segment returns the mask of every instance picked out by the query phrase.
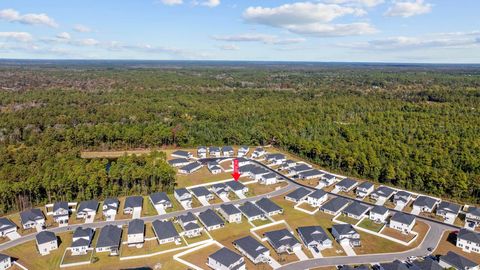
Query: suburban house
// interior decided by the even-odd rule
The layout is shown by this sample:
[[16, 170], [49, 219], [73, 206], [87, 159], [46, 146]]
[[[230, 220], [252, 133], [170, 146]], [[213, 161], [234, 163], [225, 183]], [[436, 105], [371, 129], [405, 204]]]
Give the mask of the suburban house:
[[231, 223], [235, 222], [236, 223], [240, 223], [242, 219], [242, 213], [235, 205], [231, 204], [222, 204], [219, 208], [218, 210], [219, 212], [227, 222]]
[[219, 162], [214, 161], [213, 162], [209, 162], [207, 165], [208, 170], [213, 174], [218, 174], [222, 172], [222, 169], [218, 163]]
[[248, 146], [240, 146], [240, 147], [238, 151], [238, 157], [243, 157], [247, 155], [248, 154], [250, 150]]
[[199, 213], [198, 217], [206, 229], [209, 231], [215, 230], [224, 227], [225, 223], [224, 222], [218, 214], [217, 214], [211, 209], [207, 209], [206, 211]]
[[127, 242], [128, 246], [135, 246], [138, 248], [142, 247], [144, 242], [145, 226], [145, 222], [141, 219], [133, 219], [128, 223], [127, 238]]
[[380, 270], [409, 270], [409, 269], [405, 264], [398, 260], [395, 260], [395, 261], [388, 263], [381, 263], [379, 269]]
[[288, 169], [288, 173], [292, 175], [297, 175], [302, 172], [305, 171], [311, 170], [313, 168], [309, 165], [304, 163], [302, 163]]
[[306, 200], [308, 195], [312, 193], [311, 191], [303, 187], [300, 187], [286, 195], [285, 198], [286, 200], [291, 201], [297, 203], [302, 202]]
[[177, 231], [176, 230], [174, 225], [173, 222], [169, 221], [164, 221], [156, 220], [152, 222], [152, 224], [153, 230], [157, 239], [159, 244], [164, 244], [174, 242], [178, 245], [181, 244], [181, 238]]
[[68, 202], [62, 201], [60, 202], [56, 202], [53, 204], [53, 208], [52, 212], [53, 216], [53, 220], [57, 223], [61, 225], [66, 224], [68, 224], [69, 215], [70, 213], [70, 209], [68, 205]]
[[336, 197], [323, 204], [320, 209], [324, 212], [335, 216], [336, 215], [348, 205], [351, 201], [347, 199], [340, 197]]
[[156, 209], [160, 208], [165, 209], [170, 208], [173, 206], [171, 201], [170, 200], [170, 199], [165, 192], [156, 192], [149, 195], [149, 199], [152, 204]]
[[118, 256], [119, 254], [120, 243], [121, 243], [122, 230], [120, 227], [113, 225], [107, 225], [101, 228], [95, 251], [98, 252], [110, 252], [110, 255], [114, 256]]
[[259, 181], [263, 175], [270, 173], [270, 171], [262, 167], [255, 166], [254, 165], [248, 173], [249, 177], [257, 181]]
[[354, 219], [360, 219], [367, 213], [370, 208], [370, 207], [367, 206], [358, 202], [354, 202], [352, 203], [343, 209], [343, 213], [347, 216]]
[[233, 192], [238, 195], [243, 196], [241, 195], [245, 196], [245, 195], [248, 191], [248, 187], [247, 187], [243, 184], [241, 182], [232, 180], [232, 181], [225, 182], [225, 184], [227, 187], [227, 189]]
[[364, 198], [374, 191], [374, 184], [369, 182], [363, 182], [357, 186], [356, 191], [356, 196], [360, 198]]
[[469, 206], [466, 212], [465, 224], [466, 226], [474, 229], [476, 227], [480, 226], [480, 207]]
[[452, 203], [445, 201], [443, 201], [437, 206], [436, 211], [436, 215], [438, 215], [444, 218], [445, 222], [453, 224], [460, 211], [461, 207], [460, 205]]
[[293, 253], [293, 252], [301, 250], [301, 244], [294, 236], [291, 232], [286, 229], [282, 229], [280, 230], [271, 231], [264, 233], [264, 235], [270, 244], [275, 250], [278, 254], [285, 253], [285, 252], [289, 254]]
[[283, 208], [278, 205], [269, 199], [270, 198], [263, 198], [261, 199], [255, 202], [255, 203], [266, 215], [267, 216], [272, 216], [283, 213]]
[[325, 174], [321, 176], [321, 180], [320, 182], [322, 186], [329, 186], [335, 183], [338, 179], [336, 176], [328, 173]]
[[203, 200], [208, 201], [214, 199], [214, 195], [205, 187], [203, 186], [199, 186], [201, 187], [195, 187], [190, 189], [191, 191], [199, 200]]
[[207, 156], [207, 147], [203, 146], [199, 146], [197, 149], [197, 156], [200, 158], [206, 158]]
[[445, 255], [440, 256], [439, 263], [442, 268], [447, 269], [454, 268], [452, 269], [461, 270], [479, 270], [479, 264], [472, 261], [452, 251], [450, 251]]
[[227, 186], [223, 183], [215, 183], [217, 184], [213, 184], [211, 187], [212, 192], [219, 196], [219, 197], [224, 196], [228, 196], [229, 192], [227, 189]]
[[324, 249], [333, 247], [332, 241], [326, 232], [322, 227], [318, 226], [306, 226], [304, 227], [298, 227], [297, 230], [298, 234], [306, 247], [309, 248], [315, 248], [319, 250], [323, 250]]
[[259, 147], [257, 148], [256, 148], [252, 154], [252, 158], [259, 158], [266, 154], [266, 152], [263, 148]]
[[425, 212], [429, 212], [431, 213], [436, 205], [438, 204], [438, 201], [436, 199], [426, 196], [419, 196], [413, 203], [412, 205], [413, 209], [416, 213]]
[[298, 164], [294, 161], [289, 159], [285, 161], [280, 165], [279, 170], [287, 170], [297, 165]]
[[48, 231], [42, 231], [35, 235], [37, 249], [42, 256], [50, 254], [50, 252], [57, 249], [58, 247], [58, 243], [56, 235], [52, 232]]
[[143, 204], [143, 197], [141, 196], [131, 196], [126, 198], [123, 212], [125, 213], [123, 214], [132, 214], [135, 212], [141, 212]]
[[176, 150], [178, 151], [174, 151], [171, 155], [173, 157], [180, 158], [184, 158], [189, 159], [193, 158], [193, 154], [189, 152], [181, 150]]
[[266, 161], [273, 165], [279, 165], [283, 163], [286, 159], [285, 155], [278, 153], [275, 153], [271, 154], [266, 154], [265, 157]]
[[277, 182], [277, 175], [275, 173], [271, 172], [269, 173], [267, 173], [260, 176], [259, 183], [265, 185], [269, 185], [276, 184]]
[[209, 153], [211, 157], [220, 157], [221, 155], [221, 151], [219, 147], [209, 147]]
[[87, 228], [77, 227], [74, 232], [73, 234], [71, 247], [70, 248], [71, 252], [74, 256], [87, 254], [88, 251], [93, 238], [94, 232], [95, 231], [91, 228]]
[[12, 265], [12, 260], [10, 256], [3, 254], [0, 253], [0, 269], [3, 270], [9, 269]]
[[444, 270], [444, 268], [440, 266], [440, 264], [436, 261], [438, 260], [433, 259], [430, 257], [426, 257], [422, 260], [415, 260], [410, 268], [412, 270]]
[[222, 150], [222, 155], [225, 157], [233, 157], [234, 155], [234, 150], [232, 146], [224, 146], [223, 148], [222, 146], [221, 152]]
[[185, 215], [180, 216], [177, 218], [177, 222], [179, 223], [183, 230], [183, 235], [187, 237], [187, 238], [191, 238], [195, 237], [200, 236], [203, 229], [202, 227], [198, 225], [196, 217], [190, 212], [189, 212]]
[[243, 205], [238, 207], [240, 211], [244, 214], [248, 221], [251, 221], [265, 218], [265, 214], [259, 207], [252, 203], [248, 201], [243, 204]]
[[87, 201], [81, 201], [79, 205], [76, 212], [76, 218], [79, 219], [91, 219], [95, 217], [98, 207], [99, 204], [97, 200], [89, 200]]
[[401, 190], [394, 194], [394, 196], [393, 201], [396, 206], [402, 209], [405, 207], [412, 198], [412, 194], [408, 192]]
[[370, 197], [376, 201], [378, 203], [384, 204], [396, 191], [393, 189], [389, 187], [385, 186], [379, 186], [381, 187], [377, 188], [374, 192], [370, 194]]
[[245, 270], [246, 268], [244, 258], [240, 255], [233, 251], [225, 247], [224, 247], [213, 253], [209, 255], [207, 263], [208, 266], [215, 270], [226, 270], [230, 269], [239, 270]]
[[177, 201], [179, 201], [184, 208], [191, 208], [192, 200], [192, 194], [185, 188], [174, 189], [174, 197], [175, 197]]
[[34, 208], [35, 209], [30, 209], [22, 211], [20, 215], [21, 222], [23, 229], [27, 229], [34, 228], [39, 226], [41, 227], [45, 226], [45, 218], [42, 211], [40, 209]]
[[[236, 159], [238, 163], [238, 165], [239, 167], [244, 166], [250, 164], [250, 160], [246, 159], [248, 158], [242, 157], [240, 157]], [[232, 161], [232, 166], [233, 164], [233, 159]]]
[[352, 179], [348, 178], [345, 178], [339, 182], [335, 185], [335, 189], [339, 191], [346, 192], [348, 192], [352, 190], [358, 183], [358, 182]]
[[323, 175], [323, 172], [320, 171], [316, 169], [312, 169], [310, 170], [309, 170], [298, 173], [298, 178], [304, 180], [306, 180], [318, 178]]
[[336, 224], [332, 225], [332, 234], [337, 242], [341, 244], [347, 244], [353, 247], [357, 247], [361, 246], [360, 234], [355, 230], [351, 224]]
[[173, 167], [182, 167], [187, 165], [191, 162], [188, 159], [184, 158], [176, 158], [178, 159], [173, 159], [168, 161], [169, 165]]
[[477, 232], [465, 229], [461, 229], [458, 233], [457, 235], [456, 246], [460, 248], [465, 252], [471, 252], [480, 253], [480, 232]]
[[387, 218], [389, 215], [389, 209], [383, 206], [379, 206], [377, 205], [370, 209], [369, 215], [369, 219], [375, 222], [376, 223], [386, 223], [387, 219]]
[[182, 167], [178, 170], [179, 173], [188, 174], [192, 173], [202, 168], [202, 164], [200, 162], [196, 161], [193, 162], [188, 164]]
[[4, 237], [11, 233], [13, 233], [17, 231], [17, 227], [15, 223], [12, 222], [12, 221], [5, 217], [1, 217], [3, 218], [0, 218], [0, 237]]
[[416, 221], [416, 220], [415, 216], [403, 213], [404, 212], [396, 212], [390, 219], [389, 227], [393, 229], [395, 229], [402, 232], [403, 233], [411, 233], [412, 230], [415, 225]]
[[115, 217], [117, 213], [119, 206], [120, 201], [116, 198], [107, 198], [103, 203], [102, 209], [102, 213], [106, 220], [114, 220]]
[[251, 261], [255, 264], [264, 263], [268, 263], [270, 260], [270, 250], [257, 240], [251, 236], [247, 236], [233, 241], [233, 245], [245, 256]]
[[308, 195], [307, 198], [307, 202], [313, 207], [320, 207], [323, 203], [327, 201], [328, 197], [327, 193], [321, 189], [318, 189]]

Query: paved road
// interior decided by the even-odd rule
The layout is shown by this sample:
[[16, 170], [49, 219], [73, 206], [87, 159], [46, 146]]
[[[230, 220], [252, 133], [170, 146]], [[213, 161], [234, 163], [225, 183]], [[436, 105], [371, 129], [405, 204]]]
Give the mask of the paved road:
[[[105, 221], [97, 222], [86, 224], [80, 224], [70, 225], [65, 227], [61, 227], [49, 228], [45, 231], [50, 231], [56, 233], [56, 234], [74, 230], [78, 227], [91, 228], [101, 228], [107, 225], [124, 225], [128, 224], [131, 219], [123, 219], [125, 220]], [[183, 215], [189, 212], [194, 213], [201, 212], [213, 207], [221, 205], [222, 203], [203, 206], [187, 210], [182, 210], [164, 214], [163, 215], [149, 216], [139, 218], [147, 222], [152, 222], [158, 219], [168, 219]], [[279, 196], [293, 190], [295, 188], [295, 184], [289, 183], [288, 185], [277, 190], [267, 193], [243, 199], [236, 200], [229, 202], [231, 203], [240, 204], [247, 201], [255, 201], [264, 197], [272, 197]], [[0, 251], [8, 249], [21, 244], [35, 239], [35, 232], [21, 237], [17, 239], [1, 244], [0, 245]]]

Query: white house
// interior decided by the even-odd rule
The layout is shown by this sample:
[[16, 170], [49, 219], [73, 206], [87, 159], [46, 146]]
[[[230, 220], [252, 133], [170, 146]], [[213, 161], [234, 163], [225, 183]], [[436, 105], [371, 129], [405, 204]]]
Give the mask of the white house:
[[185, 166], [191, 162], [191, 161], [187, 160], [189, 159], [183, 158], [176, 158], [178, 159], [173, 159], [168, 161], [169, 165], [173, 167], [181, 167]]
[[178, 245], [181, 244], [181, 238], [177, 231], [176, 230], [174, 224], [170, 221], [164, 221], [156, 220], [152, 222], [152, 226], [155, 234], [157, 238], [159, 244], [164, 244], [174, 242]]
[[348, 178], [344, 178], [344, 179], [337, 183], [335, 187], [338, 191], [347, 192], [348, 192], [354, 188], [356, 185], [357, 187], [358, 182], [352, 179]]
[[478, 232], [473, 231], [465, 229], [460, 229], [460, 230], [457, 235], [457, 237], [456, 246], [460, 248], [465, 252], [469, 252], [480, 253], [480, 233]]
[[10, 256], [4, 254], [0, 254], [0, 270], [4, 270], [9, 269], [12, 265], [12, 261]]
[[3, 218], [0, 218], [0, 237], [4, 237], [11, 233], [13, 233], [17, 231], [17, 227], [15, 223], [12, 222], [12, 221], [5, 217], [1, 217]]
[[111, 256], [119, 256], [119, 250], [121, 242], [122, 230], [120, 227], [113, 225], [107, 225], [100, 229], [100, 233], [95, 250], [97, 252], [109, 252]]
[[322, 175], [321, 177], [321, 181], [323, 186], [329, 186], [335, 183], [339, 178], [334, 175], [326, 173], [327, 174]]
[[475, 229], [476, 227], [480, 226], [480, 207], [469, 206], [466, 212], [465, 225], [468, 228]]
[[190, 212], [189, 212], [185, 215], [180, 216], [177, 218], [177, 222], [179, 223], [183, 230], [183, 235], [187, 237], [187, 238], [191, 238], [195, 237], [200, 236], [203, 229], [202, 227], [198, 225], [196, 217]]
[[279, 230], [271, 231], [264, 233], [264, 235], [270, 244], [275, 250], [278, 254], [285, 253], [291, 254], [297, 251], [300, 251], [302, 246], [301, 244], [289, 230], [285, 229], [281, 229]]
[[240, 255], [236, 253], [225, 247], [224, 247], [210, 255], [208, 257], [207, 265], [211, 268], [215, 270], [233, 270], [231, 269], [240, 270], [245, 270], [246, 268], [244, 258]]
[[180, 158], [184, 158], [189, 159], [193, 158], [193, 154], [187, 151], [179, 150], [175, 151], [170, 155], [173, 157]]
[[285, 155], [278, 153], [275, 153], [271, 154], [266, 154], [265, 157], [266, 161], [273, 165], [279, 165], [283, 163], [286, 159]]
[[141, 212], [143, 205], [143, 197], [141, 196], [130, 196], [125, 199], [125, 203], [123, 212], [126, 214], [130, 215], [134, 213], [141, 213]]
[[69, 219], [70, 209], [67, 202], [63, 201], [59, 202], [55, 202], [53, 205], [53, 210], [52, 212], [54, 221], [60, 225], [67, 224]]
[[351, 224], [334, 224], [332, 227], [332, 234], [337, 242], [341, 244], [347, 244], [353, 247], [356, 247], [361, 246], [360, 234], [357, 232]]
[[48, 231], [40, 231], [35, 237], [36, 241], [37, 249], [42, 256], [50, 254], [50, 252], [57, 249], [58, 247], [58, 243], [56, 235], [52, 232]]
[[342, 210], [343, 213], [347, 216], [354, 219], [360, 219], [367, 213], [370, 208], [370, 207], [367, 206], [358, 202], [353, 202]]
[[238, 157], [243, 157], [247, 155], [250, 150], [248, 146], [241, 146], [238, 151]]
[[156, 192], [149, 195], [149, 199], [152, 204], [159, 213], [163, 213], [165, 209], [171, 208], [174, 206], [173, 205], [168, 196], [165, 192]]
[[218, 163], [219, 162], [209, 162], [207, 165], [208, 170], [213, 174], [218, 174], [222, 172], [222, 169]]
[[251, 202], [247, 201], [242, 205], [238, 207], [238, 208], [248, 220], [248, 221], [252, 221], [261, 219], [265, 219], [265, 214], [258, 206]]
[[333, 243], [330, 238], [326, 232], [322, 227], [318, 226], [306, 226], [297, 228], [297, 232], [304, 244], [308, 248], [317, 248], [318, 250], [322, 250], [333, 247]]
[[219, 212], [226, 221], [230, 223], [240, 223], [242, 219], [242, 213], [237, 207], [232, 204], [222, 204], [218, 210]]
[[188, 164], [182, 167], [178, 170], [179, 173], [186, 174], [190, 174], [202, 168], [203, 165], [199, 162], [198, 161], [194, 161], [194, 162]]
[[200, 158], [206, 158], [207, 156], [207, 148], [205, 146], [201, 146], [197, 148], [197, 156]]
[[412, 206], [413, 208], [413, 212], [418, 213], [423, 212], [427, 212], [431, 213], [436, 205], [438, 204], [438, 200], [435, 199], [431, 197], [425, 196], [420, 196], [413, 202]]
[[251, 236], [247, 236], [233, 241], [234, 246], [245, 256], [255, 264], [264, 263], [270, 263], [270, 250], [267, 248], [257, 240]]
[[298, 179], [307, 180], [313, 179], [321, 177], [324, 173], [316, 169], [312, 169], [310, 170], [309, 170], [298, 173]]
[[138, 248], [142, 247], [144, 242], [145, 226], [144, 221], [140, 219], [133, 219], [128, 223], [127, 238], [127, 242], [128, 246], [135, 246]]
[[261, 147], [257, 147], [259, 148], [256, 148], [252, 154], [252, 158], [259, 158], [265, 155], [266, 153], [266, 151]]
[[370, 194], [370, 197], [375, 200], [376, 200], [377, 203], [381, 204], [385, 203], [388, 199], [396, 193], [396, 190], [386, 186], [380, 186], [380, 187], [376, 189], [373, 193]]
[[402, 212], [397, 212], [391, 217], [389, 225], [390, 228], [395, 229], [402, 232], [403, 233], [408, 234], [412, 232], [414, 225], [415, 227], [416, 220], [415, 216], [406, 214]]
[[97, 209], [98, 209], [98, 204], [99, 204], [97, 200], [90, 200], [86, 201], [81, 201], [76, 212], [76, 218], [79, 219], [91, 219], [95, 217]]
[[74, 232], [70, 249], [73, 256], [75, 256], [87, 254], [88, 251], [92, 240], [93, 238], [94, 230], [91, 228], [87, 228], [77, 227]]
[[394, 194], [394, 196], [393, 201], [397, 208], [403, 209], [408, 203], [412, 198], [412, 194], [408, 192], [401, 190]]
[[225, 224], [221, 217], [216, 214], [212, 209], [208, 209], [198, 214], [198, 217], [206, 229], [206, 230], [210, 231], [222, 228], [226, 225]]
[[387, 207], [377, 205], [371, 209], [370, 210], [369, 215], [369, 219], [375, 222], [376, 223], [386, 223], [388, 215], [389, 215], [389, 211]]
[[313, 207], [319, 207], [328, 200], [328, 196], [326, 192], [320, 189], [318, 189], [311, 193], [307, 196], [307, 202]]
[[364, 198], [374, 191], [374, 186], [372, 183], [368, 182], [364, 182], [360, 184], [359, 184], [356, 189], [356, 196], [360, 198]]
[[266, 216], [273, 216], [278, 214], [282, 214], [284, 210], [283, 209], [283, 208], [278, 205], [268, 198], [264, 198], [266, 197], [260, 199], [255, 202], [255, 205], [259, 208], [264, 212]]
[[479, 264], [464, 257], [452, 251], [450, 251], [445, 255], [440, 256], [439, 263], [441, 267], [445, 269], [466, 270], [479, 270]]
[[209, 147], [209, 153], [211, 157], [220, 157], [221, 155], [221, 151], [219, 147]]
[[185, 188], [174, 189], [174, 196], [175, 198], [184, 208], [189, 209], [191, 208], [192, 200], [192, 194]]
[[260, 176], [259, 183], [265, 185], [269, 185], [276, 184], [277, 182], [277, 175], [275, 173], [271, 172], [271, 173], [264, 174]]
[[442, 201], [438, 206], [436, 210], [436, 214], [444, 218], [445, 222], [452, 224], [453, 224], [460, 211], [461, 207], [460, 205], [452, 203], [446, 201]]
[[233, 157], [234, 155], [234, 150], [232, 146], [226, 146], [222, 147], [222, 150], [221, 150], [224, 157]]
[[42, 211], [39, 209], [34, 208], [36, 209], [31, 209], [25, 210], [20, 213], [20, 217], [23, 229], [28, 229], [37, 227], [41, 227], [45, 226], [45, 218]]
[[102, 213], [106, 220], [114, 220], [116, 215], [118, 211], [119, 205], [119, 200], [115, 198], [108, 198], [104, 200], [102, 207]]
[[238, 195], [239, 195], [239, 197], [245, 196], [248, 191], [249, 190], [247, 186], [238, 181], [233, 181], [235, 180], [231, 181], [225, 182], [226, 187], [227, 185], [227, 190], [229, 190], [233, 192]]
[[285, 199], [296, 203], [302, 202], [307, 200], [307, 196], [313, 192], [303, 187], [300, 187], [285, 195]]

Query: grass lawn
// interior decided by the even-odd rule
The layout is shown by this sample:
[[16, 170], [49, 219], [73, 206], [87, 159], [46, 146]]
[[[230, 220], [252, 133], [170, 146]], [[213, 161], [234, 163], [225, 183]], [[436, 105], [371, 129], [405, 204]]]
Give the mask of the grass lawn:
[[311, 187], [316, 187], [318, 185], [319, 181], [319, 179], [310, 179], [306, 180], [300, 180], [299, 182], [303, 184], [307, 185]]
[[200, 236], [192, 238], [189, 238], [184, 236], [185, 242], [186, 240], [188, 245], [189, 245], [202, 241], [210, 239], [210, 238], [207, 233], [203, 230]]
[[414, 238], [416, 236], [413, 234], [405, 234], [395, 229], [389, 228], [390, 227], [385, 227], [382, 232], [382, 234], [392, 237], [405, 242], [408, 242]]
[[296, 207], [312, 212], [318, 209], [318, 207], [314, 207], [309, 204], [305, 202], [304, 202], [300, 204]]
[[132, 215], [130, 215], [124, 214], [123, 209], [124, 209], [125, 201], [126, 198], [124, 197], [120, 197], [119, 199], [118, 197], [120, 204], [119, 202], [119, 207], [117, 213], [115, 217], [115, 220], [130, 219], [132, 218]]
[[359, 222], [359, 220], [349, 217], [343, 214], [340, 215], [340, 216], [335, 219], [339, 221], [340, 221], [354, 225]]
[[205, 183], [209, 183], [228, 179], [232, 178], [231, 173], [229, 172], [224, 172], [217, 174], [212, 174], [205, 165], [204, 167], [195, 172], [190, 174], [177, 174], [176, 177], [177, 188], [186, 187]]
[[152, 223], [150, 222], [146, 223], [145, 224], [145, 238], [150, 238], [155, 237], [154, 231], [153, 230]]
[[217, 251], [221, 248], [215, 244], [211, 244], [211, 245], [191, 253], [185, 255], [181, 257], [180, 258], [206, 270], [211, 269], [207, 266], [206, 262], [207, 263], [208, 256]]
[[157, 211], [150, 201], [149, 196], [144, 196], [143, 199], [143, 203], [142, 212], [141, 216], [153, 216], [158, 215], [158, 213]]
[[186, 244], [182, 241], [181, 245], [177, 245], [173, 242], [160, 245], [156, 240], [153, 240], [149, 241], [145, 241], [145, 242], [142, 248], [130, 247], [127, 246], [129, 245], [123, 244], [121, 247], [121, 257], [124, 257], [140, 255], [150, 254], [158, 252], [186, 246]]
[[167, 214], [169, 212], [176, 212], [174, 211], [184, 210], [184, 209], [179, 202], [175, 198], [173, 193], [169, 194], [167, 194], [172, 204], [172, 206], [171, 208], [167, 208], [166, 210]]
[[259, 219], [257, 220], [251, 221], [251, 223], [253, 223], [256, 227], [264, 225], [271, 223], [272, 222], [268, 219], [262, 220], [263, 219]]
[[379, 232], [380, 230], [384, 225], [383, 223], [378, 224], [368, 218], [365, 218], [362, 222], [358, 224], [358, 226], [372, 231], [375, 232]]
[[438, 246], [437, 247], [433, 253], [433, 254], [438, 255], [443, 255], [447, 253], [449, 251], [453, 251], [479, 264], [480, 264], [480, 258], [479, 254], [473, 252], [469, 253], [463, 252], [461, 248], [456, 247], [456, 236], [454, 232], [450, 231], [446, 231], [442, 236]]
[[274, 191], [277, 187], [283, 187], [289, 184], [286, 182], [282, 182], [272, 185], [264, 185], [257, 183], [253, 183], [246, 186], [249, 188], [248, 195], [248, 197], [259, 195], [267, 193]]
[[274, 231], [283, 229], [287, 229], [288, 230], [287, 226], [283, 223], [279, 224], [278, 224], [271, 226], [258, 230], [255, 231], [255, 233], [259, 236], [263, 238], [263, 234], [270, 231]]
[[70, 264], [74, 263], [90, 261], [93, 251], [92, 249], [92, 251], [88, 251], [87, 254], [74, 256], [71, 253], [71, 251], [66, 251], [62, 264]]

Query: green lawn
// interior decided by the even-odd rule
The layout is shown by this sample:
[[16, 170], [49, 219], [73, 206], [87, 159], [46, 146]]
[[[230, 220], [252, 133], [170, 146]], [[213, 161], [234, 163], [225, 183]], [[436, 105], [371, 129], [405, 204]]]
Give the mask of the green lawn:
[[372, 231], [375, 232], [379, 232], [384, 225], [383, 223], [378, 224], [368, 218], [365, 218], [362, 222], [358, 224], [358, 226]]
[[83, 255], [79, 255], [75, 256], [71, 255], [71, 252], [69, 251], [66, 252], [64, 258], [62, 262], [62, 264], [69, 264], [81, 262], [89, 262], [92, 256], [93, 252], [93, 249], [92, 251], [88, 251], [87, 254]]
[[258, 219], [258, 220], [251, 221], [256, 227], [264, 225], [271, 223], [271, 221], [267, 219], [263, 220], [262, 219]]
[[345, 215], [341, 214], [340, 216], [335, 219], [339, 221], [340, 221], [354, 225], [357, 223], [358, 223], [359, 220], [349, 217]]

